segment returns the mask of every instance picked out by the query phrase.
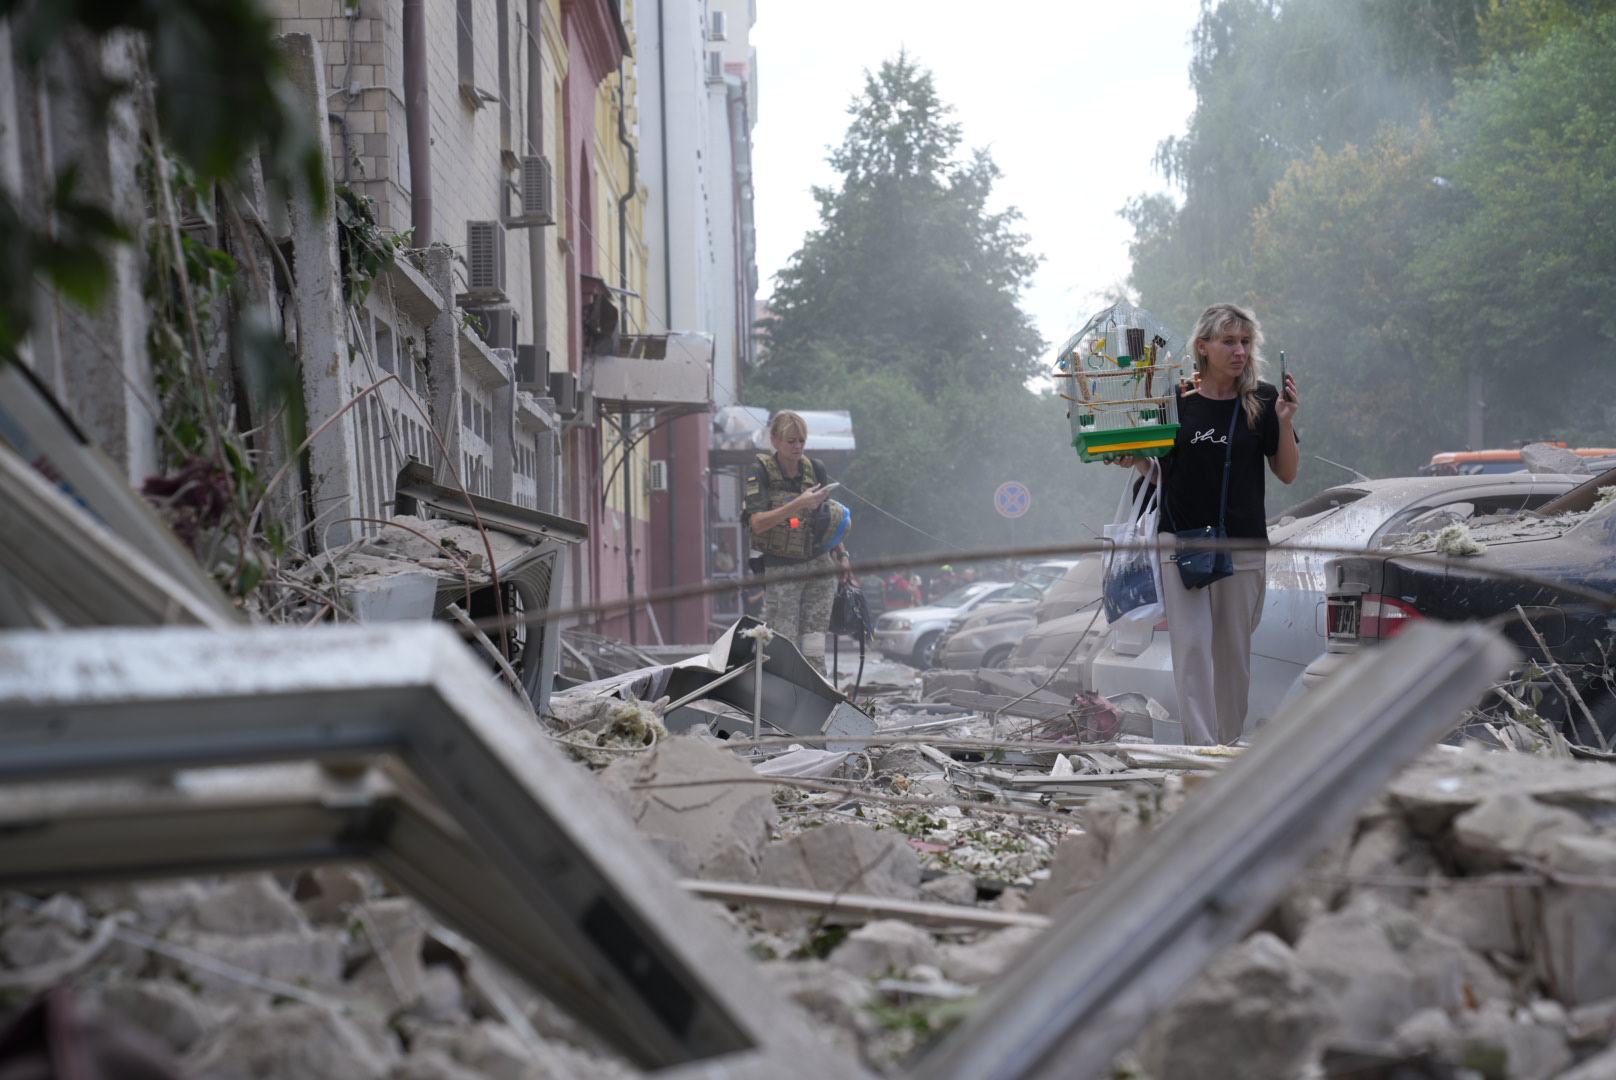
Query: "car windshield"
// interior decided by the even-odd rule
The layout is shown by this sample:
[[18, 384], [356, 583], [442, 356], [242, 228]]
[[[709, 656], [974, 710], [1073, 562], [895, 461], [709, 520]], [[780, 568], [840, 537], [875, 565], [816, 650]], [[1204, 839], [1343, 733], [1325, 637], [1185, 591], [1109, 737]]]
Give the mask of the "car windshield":
[[1041, 581], [1035, 584], [1027, 581], [1019, 581], [1014, 583], [1007, 589], [993, 597], [993, 601], [1038, 600], [1043, 597], [1054, 579], [1047, 581]]
[[938, 598], [932, 606], [943, 608], [961, 608], [990, 587], [986, 584], [980, 582], [967, 585], [962, 585]]

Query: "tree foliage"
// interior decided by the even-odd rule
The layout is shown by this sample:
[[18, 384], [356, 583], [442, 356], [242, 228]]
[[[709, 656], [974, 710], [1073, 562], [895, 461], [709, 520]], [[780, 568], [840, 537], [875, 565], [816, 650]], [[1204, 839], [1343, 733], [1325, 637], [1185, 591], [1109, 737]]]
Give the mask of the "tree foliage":
[[837, 186], [815, 189], [821, 223], [778, 274], [765, 334], [767, 361], [747, 383], [747, 400], [774, 408], [850, 410], [860, 449], [847, 478], [849, 488], [930, 535], [921, 536], [873, 510], [859, 516], [860, 551], [884, 554], [1003, 542], [1009, 534], [990, 503], [994, 489], [1005, 480], [1045, 481], [1018, 539], [1070, 535], [1075, 492], [1062, 403], [1026, 389], [1044, 343], [1018, 305], [1019, 292], [1037, 264], [1013, 211], [988, 208], [998, 170], [986, 152], [961, 153], [962, 133], [927, 72], [902, 53], [872, 74], [851, 106], [847, 136], [828, 158], [841, 177]]
[[[1135, 227], [1132, 281], [1146, 306], [1185, 323], [1214, 298], [1251, 302], [1265, 322], [1272, 350], [1287, 349], [1306, 396], [1300, 424], [1311, 450], [1372, 472], [1407, 472], [1435, 451], [1463, 446], [1468, 375], [1488, 379], [1487, 442], [1496, 443], [1551, 437], [1606, 440], [1616, 411], [1605, 407], [1615, 332], [1616, 119], [1616, 3], [1611, 0], [1220, 0], [1203, 8], [1192, 72], [1199, 103], [1185, 136], [1162, 142], [1157, 165], [1180, 187], [1181, 197], [1141, 197], [1123, 211]], [[1317, 485], [1335, 477], [1304, 462], [1303, 483]]]

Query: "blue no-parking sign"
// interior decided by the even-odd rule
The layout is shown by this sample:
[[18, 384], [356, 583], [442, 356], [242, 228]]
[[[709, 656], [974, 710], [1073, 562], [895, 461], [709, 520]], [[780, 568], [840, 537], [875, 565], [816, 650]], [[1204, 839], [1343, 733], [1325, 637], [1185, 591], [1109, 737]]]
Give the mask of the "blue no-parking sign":
[[1004, 517], [1013, 519], [1024, 515], [1030, 507], [1030, 492], [1023, 483], [1008, 481], [998, 487], [994, 496], [995, 509]]

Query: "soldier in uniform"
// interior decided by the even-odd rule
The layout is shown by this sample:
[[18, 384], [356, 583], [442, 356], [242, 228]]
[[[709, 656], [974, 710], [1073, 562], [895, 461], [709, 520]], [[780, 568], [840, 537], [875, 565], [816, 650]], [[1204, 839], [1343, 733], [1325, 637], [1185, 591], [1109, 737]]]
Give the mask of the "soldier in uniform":
[[823, 463], [805, 456], [807, 424], [795, 411], [780, 411], [771, 420], [769, 432], [774, 454], [759, 454], [748, 475], [742, 520], [751, 532], [752, 546], [763, 553], [765, 583], [764, 622], [776, 633], [789, 638], [811, 664], [823, 673], [826, 638], [837, 579], [829, 574], [808, 580], [780, 580], [780, 571], [840, 570], [843, 581], [852, 579], [850, 562], [844, 545], [838, 540], [822, 550], [827, 538], [823, 531], [830, 476]]

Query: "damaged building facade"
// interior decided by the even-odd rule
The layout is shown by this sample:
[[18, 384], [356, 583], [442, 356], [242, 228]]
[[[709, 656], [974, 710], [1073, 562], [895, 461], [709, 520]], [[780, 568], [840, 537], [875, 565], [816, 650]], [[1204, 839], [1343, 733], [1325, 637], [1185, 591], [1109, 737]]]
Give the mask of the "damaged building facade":
[[[184, 231], [241, 262], [228, 296], [212, 302], [220, 332], [206, 343], [221, 394], [244, 403], [250, 395], [224, 362], [247, 315], [285, 340], [295, 355], [311, 441], [307, 462], [276, 486], [273, 511], [307, 554], [377, 535], [394, 511], [396, 475], [411, 461], [427, 465], [444, 486], [581, 522], [588, 528], [554, 585], [558, 606], [599, 608], [587, 628], [638, 643], [712, 640], [721, 631], [705, 598], [625, 611], [625, 599], [705, 578], [715, 502], [707, 455], [713, 405], [734, 401], [753, 347], [750, 320], [755, 284], [747, 177], [756, 63], [746, 37], [754, 16], [749, 4], [670, 0], [480, 0], [400, 4], [369, 0], [274, 0], [264, 5], [282, 39], [297, 106], [325, 146], [336, 197], [325, 209], [308, 193], [259, 187], [246, 209], [252, 251], [222, 219], [195, 212]], [[113, 456], [136, 486], [165, 471], [155, 407], [163, 393], [146, 345], [154, 323], [143, 299], [152, 265], [137, 245], [114, 250], [106, 301], [87, 314], [41, 290], [26, 362], [87, 433]], [[12, 64], [10, 30], [0, 82], [0, 182], [42, 209], [63, 169], [76, 169], [82, 194], [128, 224], [150, 220], [137, 184], [145, 137], [129, 103], [100, 126], [70, 73], [85, 57], [53, 59], [55, 77], [38, 78]], [[260, 469], [272, 475], [291, 452], [253, 427], [267, 415], [240, 404]], [[384, 265], [360, 285], [343, 276], [351, 254], [367, 243], [391, 247]], [[141, 72], [139, 51], [128, 44], [98, 48], [93, 59], [110, 75]]]

